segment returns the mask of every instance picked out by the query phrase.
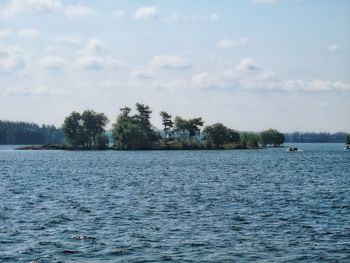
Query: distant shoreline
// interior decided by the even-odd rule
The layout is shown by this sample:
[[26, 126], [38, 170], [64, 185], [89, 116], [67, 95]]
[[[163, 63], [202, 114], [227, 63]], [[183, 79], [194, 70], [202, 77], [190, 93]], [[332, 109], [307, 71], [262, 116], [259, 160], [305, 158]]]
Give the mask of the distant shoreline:
[[[61, 144], [48, 144], [44, 145], [28, 145], [16, 147], [15, 150], [50, 150], [54, 150], [77, 151], [192, 151], [196, 150], [200, 151], [209, 150], [241, 150], [252, 149], [250, 148], [239, 146], [233, 147], [227, 148], [229, 147], [215, 148], [184, 148], [182, 149], [178, 148], [174, 149], [168, 148], [164, 148], [158, 147], [160, 148], [138, 149], [121, 149], [113, 147], [109, 147], [98, 149], [91, 148], [73, 147], [69, 145]], [[262, 149], [262, 147], [260, 148], [254, 148], [257, 149]], [[282, 146], [277, 146], [280, 147]]]
[[[14, 150], [31, 150], [35, 151], [48, 150], [52, 150], [75, 151], [211, 151], [220, 150], [218, 151], [225, 150], [257, 150], [261, 149], [282, 148], [287, 148], [294, 143], [285, 143], [284, 145], [274, 146], [269, 146], [254, 148], [249, 148], [240, 146], [228, 148], [223, 147], [221, 148], [205, 148], [197, 149], [199, 148], [187, 149], [168, 149], [164, 148], [144, 149], [120, 149], [113, 147], [109, 147], [101, 149], [84, 148], [78, 147], [73, 147], [69, 145], [63, 144], [56, 144], [34, 145], [25, 145], [16, 147]], [[322, 144], [343, 144], [336, 142], [323, 142]], [[296, 144], [319, 144], [321, 143], [311, 143], [304, 142]]]

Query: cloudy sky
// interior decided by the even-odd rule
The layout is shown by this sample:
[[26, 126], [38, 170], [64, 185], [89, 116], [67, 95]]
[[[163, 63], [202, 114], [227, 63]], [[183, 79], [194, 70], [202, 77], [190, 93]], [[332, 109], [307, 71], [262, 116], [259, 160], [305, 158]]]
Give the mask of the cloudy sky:
[[152, 122], [160, 127], [159, 111], [166, 110], [174, 116], [179, 115], [186, 118], [200, 116], [209, 124], [221, 122], [235, 129], [257, 131], [271, 127], [284, 131], [350, 131], [350, 0], [215, 0], [190, 1], [186, 0], [140, 1], [44, 0], [0, 0], [0, 119], [30, 121], [50, 124], [61, 125], [65, 116], [74, 110], [79, 111], [89, 108], [106, 113], [113, 123], [121, 107], [127, 105], [132, 107], [137, 102], [148, 104], [154, 110]]

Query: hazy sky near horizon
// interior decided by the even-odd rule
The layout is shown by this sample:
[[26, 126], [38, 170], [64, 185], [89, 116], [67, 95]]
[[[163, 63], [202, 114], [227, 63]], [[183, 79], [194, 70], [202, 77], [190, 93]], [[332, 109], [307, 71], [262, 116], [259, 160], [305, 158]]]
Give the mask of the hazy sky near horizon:
[[136, 102], [148, 104], [153, 111], [152, 121], [156, 126], [161, 127], [159, 112], [164, 109], [174, 116], [178, 115], [186, 118], [200, 116], [209, 124], [221, 122], [234, 129], [258, 131], [272, 127], [284, 131], [350, 131], [350, 1], [346, 0], [223, 0], [211, 1], [165, 0], [161, 1], [23, 0], [0, 0], [0, 119], [30, 121], [46, 124], [61, 125], [65, 117], [72, 111], [81, 111], [88, 108], [105, 113], [113, 123], [121, 107], [126, 105], [133, 108]]

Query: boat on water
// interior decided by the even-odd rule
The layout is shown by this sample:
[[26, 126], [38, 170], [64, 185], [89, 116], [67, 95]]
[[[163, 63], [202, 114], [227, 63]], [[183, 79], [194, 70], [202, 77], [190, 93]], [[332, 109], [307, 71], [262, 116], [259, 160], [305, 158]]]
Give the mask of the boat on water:
[[350, 145], [346, 145], [347, 146], [343, 149], [347, 150], [350, 150]]
[[298, 147], [289, 147], [289, 149], [287, 149], [287, 152], [302, 152], [302, 150], [297, 148]]

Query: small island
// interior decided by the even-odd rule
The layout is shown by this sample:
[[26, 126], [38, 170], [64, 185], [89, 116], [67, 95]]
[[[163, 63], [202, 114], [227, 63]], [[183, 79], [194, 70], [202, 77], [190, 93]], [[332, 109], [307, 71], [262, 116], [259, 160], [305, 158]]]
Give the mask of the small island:
[[[206, 126], [202, 129], [204, 122], [201, 117], [196, 117], [188, 119], [177, 116], [173, 119], [171, 114], [165, 111], [160, 112], [163, 126], [162, 130], [157, 129], [152, 125], [150, 120], [152, 111], [148, 105], [136, 103], [136, 114], [131, 114], [131, 108], [127, 107], [120, 108], [120, 112], [112, 126], [112, 130], [109, 137], [105, 129], [109, 121], [104, 113], [97, 113], [92, 110], [86, 110], [81, 113], [73, 112], [65, 118], [62, 128], [66, 141], [69, 145], [44, 145], [42, 149], [101, 150], [109, 149], [122, 150], [195, 150], [218, 149], [256, 149], [260, 146], [264, 147], [268, 145], [278, 146], [284, 143], [284, 135], [275, 129], [270, 129], [259, 133], [253, 132], [242, 132], [231, 129], [221, 123], [217, 123]], [[110, 138], [115, 142], [110, 146]]]
[[312, 132], [304, 132], [282, 133], [275, 129], [269, 129], [259, 132], [239, 131], [228, 127], [221, 123], [216, 123], [204, 126], [204, 121], [200, 116], [187, 119], [177, 116], [172, 119], [172, 115], [165, 111], [160, 112], [163, 127], [159, 129], [150, 123], [152, 111], [148, 105], [136, 103], [136, 113], [132, 115], [132, 109], [126, 106], [121, 108], [111, 129], [106, 129], [109, 120], [104, 113], [98, 113], [91, 109], [85, 110], [81, 113], [73, 111], [70, 115], [66, 117], [62, 126], [58, 128], [52, 125], [39, 125], [34, 123], [7, 121], [0, 121], [0, 144], [9, 145], [23, 145], [16, 148], [22, 150], [206, 150], [229, 149], [255, 149], [264, 148], [268, 146], [277, 147], [285, 143], [337, 143], [346, 142], [345, 149], [350, 150], [350, 135], [344, 132], [339, 132], [332, 134], [325, 132], [316, 133]]

